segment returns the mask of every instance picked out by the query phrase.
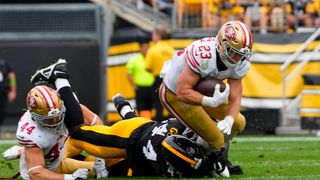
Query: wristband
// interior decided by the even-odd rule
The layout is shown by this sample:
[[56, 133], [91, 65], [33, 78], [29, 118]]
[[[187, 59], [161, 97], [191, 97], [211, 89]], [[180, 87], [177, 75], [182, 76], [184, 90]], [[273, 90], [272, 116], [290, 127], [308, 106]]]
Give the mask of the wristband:
[[228, 121], [232, 121], [233, 124], [234, 120], [234, 117], [233, 117], [229, 115], [225, 117], [224, 120]]
[[90, 124], [90, 126], [93, 126], [97, 120], [97, 115], [95, 114]]
[[38, 165], [40, 166], [35, 166], [28, 169], [27, 171], [28, 173], [33, 170], [38, 168], [42, 168], [44, 166], [42, 166]]
[[9, 79], [9, 84], [12, 85], [16, 85], [16, 79]]
[[71, 175], [73, 174], [64, 174], [64, 180], [74, 180], [75, 178]]

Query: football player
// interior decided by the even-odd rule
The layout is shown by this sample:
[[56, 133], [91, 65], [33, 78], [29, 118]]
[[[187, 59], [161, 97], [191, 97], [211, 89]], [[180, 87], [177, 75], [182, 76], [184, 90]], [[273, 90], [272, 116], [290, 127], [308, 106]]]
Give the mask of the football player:
[[[223, 24], [216, 37], [208, 37], [195, 41], [183, 50], [179, 51], [173, 58], [164, 65], [161, 73], [164, 80], [159, 92], [160, 99], [164, 107], [175, 117], [208, 142], [213, 149], [217, 150], [221, 150], [222, 154], [227, 152], [228, 142], [235, 134], [242, 132], [245, 126], [245, 118], [240, 112], [240, 105], [242, 93], [242, 79], [248, 71], [250, 66], [250, 61], [249, 59], [252, 54], [252, 35], [249, 29], [242, 22], [236, 21], [230, 21]], [[202, 79], [210, 76], [222, 80], [227, 79], [226, 89], [220, 93], [220, 84], [216, 85], [214, 93], [210, 96], [206, 96], [194, 90], [195, 85]], [[226, 167], [227, 161], [220, 162]], [[211, 121], [213, 116], [216, 122]]]
[[[59, 60], [58, 62], [37, 72], [32, 76], [31, 81], [34, 84], [40, 81], [45, 81], [55, 85], [67, 110], [65, 123], [70, 133], [70, 143], [76, 147], [84, 150], [94, 156], [106, 159], [127, 158], [128, 164], [130, 168], [130, 173], [135, 176], [153, 176], [176, 177], [177, 175], [167, 159], [166, 151], [162, 151], [162, 145], [173, 152], [178, 152], [168, 146], [163, 143], [167, 136], [178, 134], [188, 134], [189, 130], [181, 123], [174, 119], [158, 122], [148, 119], [136, 116], [134, 111], [128, 102], [120, 95], [115, 96], [113, 100], [118, 112], [125, 120], [117, 122], [111, 126], [84, 126], [83, 117], [79, 104], [72, 94], [71, 86], [68, 80], [67, 67], [67, 62], [64, 60]], [[197, 173], [189, 174], [188, 171], [182, 172], [182, 176], [190, 177], [195, 176], [202, 176], [213, 169], [215, 162], [206, 161], [206, 156], [200, 156], [190, 153], [189, 159], [179, 153], [175, 153], [180, 157], [189, 163], [189, 165], [195, 169]], [[215, 154], [210, 152], [209, 157]]]
[[[28, 92], [27, 99], [27, 110], [21, 118], [18, 124], [16, 135], [19, 143], [23, 146], [20, 158], [20, 174], [23, 179], [77, 179], [79, 178], [86, 179], [89, 173], [89, 169], [93, 169], [97, 177], [107, 177], [107, 171], [105, 167], [104, 160], [97, 158], [93, 166], [93, 162], [76, 161], [67, 158], [63, 159], [65, 141], [68, 137], [68, 131], [64, 124], [66, 112], [65, 106], [58, 93], [50, 87], [43, 85], [37, 85]], [[86, 117], [97, 117], [90, 110], [83, 106], [83, 110]], [[62, 163], [63, 161], [67, 163]]]

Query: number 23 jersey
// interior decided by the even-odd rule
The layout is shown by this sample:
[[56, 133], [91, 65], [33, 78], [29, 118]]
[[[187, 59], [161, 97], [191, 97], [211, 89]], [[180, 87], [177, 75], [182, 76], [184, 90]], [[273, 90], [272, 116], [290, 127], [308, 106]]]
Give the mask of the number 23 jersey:
[[45, 162], [45, 168], [55, 172], [59, 166], [62, 160], [63, 156], [64, 144], [68, 136], [68, 130], [64, 127], [60, 130], [56, 132], [52, 132], [38, 126], [38, 124], [32, 120], [31, 114], [27, 110], [21, 118], [18, 124], [18, 127], [16, 132], [16, 136], [19, 143], [24, 146], [20, 159], [20, 172], [23, 179], [30, 179], [27, 170], [25, 159], [25, 148], [32, 147], [39, 147], [43, 151]]
[[164, 83], [171, 91], [176, 92], [177, 85], [178, 79], [183, 69], [186, 65], [195, 73], [200, 75], [201, 79], [209, 76], [217, 78], [223, 80], [228, 78], [237, 79], [241, 79], [248, 72], [250, 65], [250, 61], [242, 61], [238, 62], [234, 68], [229, 68], [225, 70], [219, 71], [217, 65], [217, 61], [219, 60], [217, 52], [217, 43], [216, 38], [212, 37], [208, 37], [195, 41], [186, 48], [186, 49], [178, 51], [172, 59], [166, 63], [162, 69], [162, 73], [164, 74]]

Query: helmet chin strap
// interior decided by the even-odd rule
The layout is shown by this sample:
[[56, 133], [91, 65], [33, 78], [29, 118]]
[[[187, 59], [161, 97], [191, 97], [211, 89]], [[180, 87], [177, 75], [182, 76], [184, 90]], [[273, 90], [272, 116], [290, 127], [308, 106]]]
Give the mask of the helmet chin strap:
[[236, 65], [237, 64], [233, 64], [228, 61], [229, 56], [228, 58], [224, 53], [220, 53], [220, 58], [221, 60], [227, 68], [234, 68]]

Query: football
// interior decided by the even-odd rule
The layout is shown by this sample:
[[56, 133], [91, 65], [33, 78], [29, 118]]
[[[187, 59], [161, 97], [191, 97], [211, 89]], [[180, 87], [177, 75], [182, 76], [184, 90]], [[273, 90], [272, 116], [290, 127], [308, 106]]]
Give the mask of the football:
[[214, 77], [208, 77], [203, 79], [202, 79], [195, 85], [194, 90], [195, 90], [206, 96], [213, 96], [215, 89], [216, 84], [220, 84], [220, 91], [222, 92], [224, 91], [226, 87], [225, 83], [221, 80]]

